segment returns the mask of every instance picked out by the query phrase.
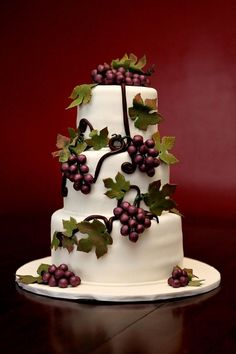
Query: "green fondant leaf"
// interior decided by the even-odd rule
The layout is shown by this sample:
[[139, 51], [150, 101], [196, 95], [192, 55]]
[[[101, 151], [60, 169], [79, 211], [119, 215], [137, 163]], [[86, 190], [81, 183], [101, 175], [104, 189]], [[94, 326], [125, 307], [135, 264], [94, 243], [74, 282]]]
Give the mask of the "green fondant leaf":
[[37, 274], [42, 275], [42, 273], [47, 272], [50, 265], [49, 264], [45, 264], [43, 263], [38, 267], [37, 272]]
[[19, 282], [26, 284], [29, 284], [38, 283], [38, 279], [40, 282], [41, 277], [37, 276], [36, 277], [31, 275], [17, 275], [17, 276], [19, 280]]
[[92, 147], [93, 147], [94, 150], [99, 150], [102, 148], [107, 146], [109, 141], [108, 135], [108, 131], [107, 127], [105, 128], [104, 128], [99, 132], [96, 130], [92, 130], [89, 135], [91, 139], [87, 139], [85, 140], [88, 145]]
[[81, 239], [79, 240], [77, 250], [85, 252], [90, 252], [93, 247], [95, 247], [95, 251], [97, 258], [99, 258], [104, 255], [107, 251], [107, 245], [113, 244], [112, 243], [112, 239], [105, 226], [103, 223], [96, 219], [94, 219], [92, 223], [88, 221], [85, 221], [78, 223], [78, 227], [80, 232], [84, 234], [88, 234], [88, 238], [86, 239]]
[[83, 85], [79, 85], [74, 88], [69, 98], [73, 99], [73, 100], [69, 106], [68, 105], [67, 109], [72, 108], [79, 105], [86, 104], [89, 102], [90, 102], [92, 95], [92, 88], [93, 88], [98, 85], [96, 84], [81, 84]]
[[87, 146], [86, 142], [78, 142], [75, 146], [71, 146], [70, 149], [70, 151], [76, 154], [76, 155], [80, 155], [84, 150], [85, 152], [85, 150]]
[[153, 134], [152, 137], [155, 142], [155, 146], [156, 148], [159, 152], [159, 158], [164, 162], [167, 164], [173, 164], [178, 162], [178, 160], [173, 154], [168, 151], [172, 149], [175, 143], [175, 137], [165, 136], [161, 139], [160, 134], [161, 133], [157, 132]]
[[64, 234], [64, 237], [62, 239], [61, 244], [62, 242], [62, 247], [67, 249], [70, 254], [73, 250], [74, 248], [75, 247], [73, 246], [77, 244], [76, 238], [72, 237], [66, 237]]
[[134, 97], [133, 102], [133, 107], [129, 107], [129, 115], [130, 117], [134, 122], [135, 127], [141, 130], [142, 130], [146, 131], [149, 125], [153, 125], [158, 124], [163, 120], [162, 116], [156, 111], [156, 100], [150, 99], [146, 99], [143, 103], [143, 100], [140, 94], [138, 94]]
[[57, 236], [59, 234], [57, 233], [59, 232], [55, 231], [52, 238], [51, 245], [51, 249], [55, 248], [53, 249], [57, 250], [60, 245], [60, 241]]
[[160, 190], [161, 184], [160, 180], [152, 182], [149, 186], [147, 194], [144, 194], [144, 200], [146, 204], [149, 208], [152, 213], [158, 216], [160, 216], [161, 215], [163, 211], [169, 211], [176, 207], [176, 205], [175, 201], [170, 198], [171, 196], [174, 192], [176, 188], [176, 185], [167, 184], [162, 187]]
[[70, 220], [62, 220], [64, 229], [65, 229], [64, 234], [65, 236], [69, 237], [73, 236], [74, 232], [78, 230], [77, 221], [72, 217], [70, 217]]
[[129, 191], [130, 187], [130, 182], [124, 179], [126, 178], [119, 172], [118, 172], [115, 178], [115, 181], [112, 180], [112, 178], [108, 178], [103, 180], [104, 184], [105, 187], [109, 189], [105, 194], [106, 195], [110, 198], [115, 198], [118, 200], [122, 199], [124, 197], [125, 193]]
[[111, 65], [113, 69], [117, 69], [120, 67], [124, 67], [125, 69], [130, 71], [133, 72], [143, 73], [143, 68], [146, 64], [146, 58], [145, 54], [142, 58], [138, 59], [137, 56], [132, 53], [130, 55], [124, 54], [124, 56], [120, 59], [113, 60], [111, 63]]

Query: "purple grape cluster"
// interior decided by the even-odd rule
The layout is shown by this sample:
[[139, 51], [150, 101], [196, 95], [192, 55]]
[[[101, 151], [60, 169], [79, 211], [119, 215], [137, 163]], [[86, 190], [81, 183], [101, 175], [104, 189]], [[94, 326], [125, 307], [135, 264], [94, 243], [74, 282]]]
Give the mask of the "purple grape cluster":
[[78, 156], [74, 154], [72, 155], [71, 155], [67, 162], [62, 163], [61, 168], [61, 170], [64, 176], [69, 179], [73, 184], [73, 188], [77, 191], [81, 190], [80, 191], [84, 194], [88, 194], [91, 190], [91, 185], [94, 181], [93, 176], [89, 173], [89, 168], [87, 164], [86, 165], [87, 160], [86, 156], [82, 154], [78, 155]]
[[104, 64], [100, 64], [97, 68], [91, 71], [91, 75], [93, 82], [100, 84], [109, 85], [119, 85], [123, 83], [130, 86], [143, 86], [147, 87], [150, 86], [150, 80], [148, 76], [143, 73], [134, 73], [127, 70], [123, 67], [122, 66], [117, 69], [113, 69], [109, 64], [105, 63]]
[[135, 135], [132, 140], [132, 142], [128, 148], [128, 152], [131, 158], [133, 164], [137, 166], [141, 172], [145, 172], [149, 177], [153, 177], [155, 174], [155, 167], [159, 167], [160, 161], [158, 157], [159, 153], [157, 149], [155, 147], [155, 143], [153, 139], [147, 139], [144, 143], [143, 137], [140, 135]]
[[173, 287], [176, 288], [187, 286], [189, 282], [189, 279], [187, 271], [177, 266], [176, 265], [173, 269], [171, 277], [168, 278], [168, 284]]
[[80, 277], [75, 275], [72, 271], [69, 270], [67, 265], [66, 264], [62, 264], [58, 266], [58, 267], [53, 264], [48, 267], [48, 271], [44, 272], [42, 276], [43, 283], [48, 285], [51, 287], [55, 287], [66, 288], [69, 286], [75, 287], [79, 285], [80, 285], [81, 281]]
[[138, 240], [140, 234], [142, 234], [145, 230], [151, 226], [151, 222], [150, 218], [145, 210], [141, 208], [135, 206], [126, 201], [122, 201], [120, 205], [113, 209], [113, 213], [115, 217], [119, 219], [122, 225], [120, 230], [121, 236], [128, 236], [130, 241], [135, 242]]

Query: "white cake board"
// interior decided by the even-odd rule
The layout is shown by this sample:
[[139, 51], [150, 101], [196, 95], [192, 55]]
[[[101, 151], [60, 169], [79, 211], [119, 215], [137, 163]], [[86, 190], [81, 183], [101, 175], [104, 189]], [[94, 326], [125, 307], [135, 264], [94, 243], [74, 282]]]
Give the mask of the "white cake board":
[[[82, 279], [81, 284], [77, 287], [59, 288], [41, 284], [22, 284], [16, 275], [16, 281], [21, 288], [30, 292], [40, 295], [57, 298], [72, 300], [94, 300], [116, 302], [132, 302], [149, 301], [171, 299], [191, 296], [205, 293], [210, 291], [219, 286], [221, 277], [219, 272], [211, 266], [205, 263], [185, 257], [183, 263], [183, 267], [186, 268], [192, 269], [199, 279], [204, 279], [201, 286], [197, 287], [188, 286], [179, 288], [172, 288], [167, 283], [167, 279], [161, 281], [131, 284], [111, 284], [89, 283], [84, 283]], [[51, 257], [46, 257], [28, 263], [19, 268], [16, 273], [18, 275], [37, 275], [37, 269], [41, 263], [52, 264]]]

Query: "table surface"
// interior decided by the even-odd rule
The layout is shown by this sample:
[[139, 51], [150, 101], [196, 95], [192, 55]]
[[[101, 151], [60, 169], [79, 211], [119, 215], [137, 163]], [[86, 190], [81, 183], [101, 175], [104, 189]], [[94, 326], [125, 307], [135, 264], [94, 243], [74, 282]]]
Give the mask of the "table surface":
[[133, 303], [113, 303], [89, 301], [69, 301], [39, 296], [20, 289], [15, 283], [15, 271], [22, 265], [32, 260], [44, 257], [50, 254], [49, 248], [50, 216], [1, 217], [1, 245], [0, 252], [1, 292], [0, 311], [1, 315], [0, 353], [33, 353], [62, 354], [66, 353], [125, 354], [150, 354], [225, 353], [236, 353], [236, 285], [233, 272], [236, 266], [235, 250], [236, 240], [236, 229], [234, 220], [208, 220], [203, 217], [187, 218], [183, 219], [184, 243], [185, 255], [207, 263], [219, 270], [222, 277], [221, 284], [217, 289], [204, 294], [186, 298], [161, 301]]

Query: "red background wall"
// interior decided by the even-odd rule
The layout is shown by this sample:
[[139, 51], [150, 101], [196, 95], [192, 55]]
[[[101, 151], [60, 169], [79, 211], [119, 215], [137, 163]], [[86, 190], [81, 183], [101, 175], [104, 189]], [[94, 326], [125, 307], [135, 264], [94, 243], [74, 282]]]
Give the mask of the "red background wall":
[[235, 137], [236, 125], [236, 2], [211, 0], [134, 1], [56, 1], [52, 0], [30, 1], [2, 0], [0, 4], [1, 52], [0, 60], [1, 68], [0, 72], [1, 170], [1, 214], [51, 213], [62, 205], [60, 194], [60, 175], [58, 163], [50, 154], [54, 151], [57, 132], [66, 134], [67, 127], [75, 125], [75, 110], [66, 111], [68, 96], [75, 85], [88, 82], [90, 70], [99, 64], [121, 56], [126, 52], [133, 52], [138, 56], [147, 55], [149, 64], [156, 63], [157, 69], [151, 84], [159, 90], [159, 110], [166, 117], [160, 128], [161, 134], [176, 135], [175, 153], [181, 162], [172, 168], [172, 181], [178, 184], [177, 200], [181, 211], [186, 215], [221, 217], [234, 217], [236, 200], [236, 141]]

